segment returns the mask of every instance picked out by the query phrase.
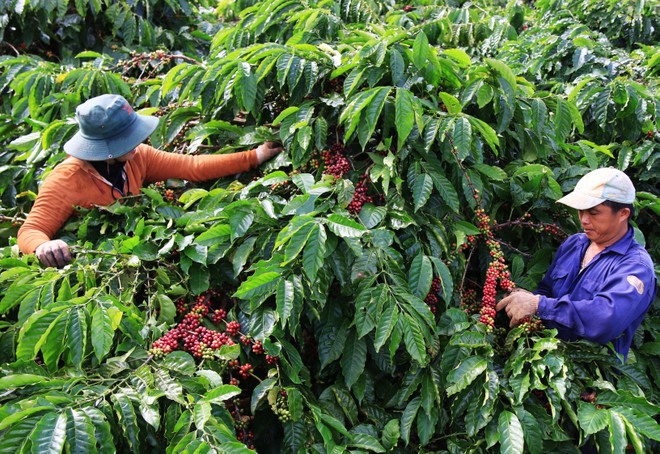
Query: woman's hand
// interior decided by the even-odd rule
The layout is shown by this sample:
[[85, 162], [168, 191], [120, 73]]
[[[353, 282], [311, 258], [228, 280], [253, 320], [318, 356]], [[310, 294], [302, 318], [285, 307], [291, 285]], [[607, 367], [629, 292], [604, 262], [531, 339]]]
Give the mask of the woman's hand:
[[50, 240], [38, 246], [35, 251], [35, 254], [41, 263], [46, 266], [55, 267], [62, 267], [68, 263], [71, 259], [71, 255], [67, 243], [61, 240]]
[[256, 153], [259, 165], [261, 164], [269, 159], [273, 157], [282, 151], [282, 146], [273, 142], [266, 142], [256, 148]]

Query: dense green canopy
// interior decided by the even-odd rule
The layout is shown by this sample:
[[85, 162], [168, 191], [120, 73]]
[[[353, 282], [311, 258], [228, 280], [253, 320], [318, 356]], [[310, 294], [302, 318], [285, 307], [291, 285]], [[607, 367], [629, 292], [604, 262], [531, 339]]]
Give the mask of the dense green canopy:
[[[654, 3], [629, 0], [441, 1], [287, 0], [222, 2], [41, 0], [0, 4], [0, 198], [0, 451], [5, 452], [286, 452], [577, 452], [586, 444], [607, 452], [658, 450], [660, 359], [657, 300], [637, 333], [625, 365], [603, 346], [584, 341], [564, 343], [534, 320], [511, 330], [504, 314], [493, 317], [483, 286], [536, 288], [563, 238], [581, 229], [574, 211], [554, 203], [591, 169], [611, 165], [627, 172], [637, 187], [635, 234], [660, 265], [658, 218], [660, 21]], [[173, 153], [206, 154], [248, 149], [266, 140], [281, 140], [286, 151], [254, 172], [203, 184], [168, 179], [110, 206], [81, 211], [58, 234], [70, 244], [76, 260], [62, 269], [45, 268], [17, 251], [15, 237], [49, 171], [66, 157], [61, 146], [78, 130], [72, 119], [77, 104], [104, 92], [124, 95], [139, 111], [162, 118], [150, 144]]]

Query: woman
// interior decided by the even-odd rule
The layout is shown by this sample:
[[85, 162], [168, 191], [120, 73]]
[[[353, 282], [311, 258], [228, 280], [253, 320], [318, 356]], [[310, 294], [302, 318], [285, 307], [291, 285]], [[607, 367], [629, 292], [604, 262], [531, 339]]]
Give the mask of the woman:
[[70, 156], [52, 170], [43, 182], [36, 200], [25, 222], [18, 232], [18, 244], [21, 251], [26, 254], [35, 253], [42, 265], [62, 267], [72, 259], [67, 243], [53, 237], [74, 212], [77, 205], [87, 208], [112, 204], [117, 198], [132, 194], [138, 194], [144, 184], [172, 178], [178, 178], [197, 182], [237, 174], [251, 169], [281, 152], [282, 148], [268, 142], [252, 150], [228, 154], [192, 156], [164, 152], [142, 143], [151, 135], [158, 125], [158, 118], [137, 114], [122, 96], [107, 94], [93, 98], [78, 106], [75, 113], [80, 129], [64, 146], [64, 151]]

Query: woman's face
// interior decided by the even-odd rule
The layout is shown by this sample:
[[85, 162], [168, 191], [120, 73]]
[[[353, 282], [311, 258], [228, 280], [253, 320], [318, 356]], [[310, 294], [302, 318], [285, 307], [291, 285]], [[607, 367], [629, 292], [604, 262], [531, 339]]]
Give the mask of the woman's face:
[[129, 152], [117, 158], [116, 157], [116, 161], [122, 162], [126, 162], [130, 161], [134, 157], [137, 152], [137, 147], [135, 148]]

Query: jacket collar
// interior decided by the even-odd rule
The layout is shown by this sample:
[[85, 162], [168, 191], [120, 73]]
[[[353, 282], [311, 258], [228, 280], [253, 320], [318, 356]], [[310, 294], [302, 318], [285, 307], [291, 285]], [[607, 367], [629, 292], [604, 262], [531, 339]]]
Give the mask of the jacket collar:
[[634, 229], [632, 225], [628, 222], [628, 230], [624, 236], [615, 243], [607, 248], [606, 249], [607, 251], [611, 251], [622, 255], [626, 254], [634, 240]]
[[69, 156], [64, 162], [76, 166], [80, 168], [86, 172], [91, 176], [96, 179], [101, 181], [107, 185], [112, 186], [112, 183], [110, 182], [101, 175], [99, 173], [88, 161], [82, 160], [73, 156]]

